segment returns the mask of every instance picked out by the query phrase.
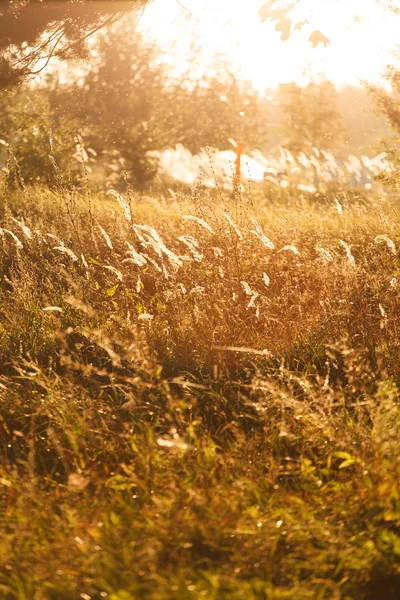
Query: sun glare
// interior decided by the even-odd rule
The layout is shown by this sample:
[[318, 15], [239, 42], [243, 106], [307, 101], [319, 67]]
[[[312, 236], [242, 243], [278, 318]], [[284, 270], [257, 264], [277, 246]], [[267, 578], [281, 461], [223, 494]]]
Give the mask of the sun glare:
[[[185, 0], [181, 3], [174, 0], [157, 0], [147, 8], [140, 22], [140, 27], [146, 30], [165, 48], [171, 48], [173, 63], [179, 71], [187, 67], [185, 51], [195, 39], [201, 49], [199, 58], [205, 70], [213, 55], [222, 55], [259, 90], [293, 80], [301, 85], [311, 79], [325, 77], [340, 85], [349, 83], [357, 85], [360, 80], [378, 81], [384, 67], [391, 59], [391, 52], [396, 44], [400, 19], [381, 7], [376, 0], [304, 0], [291, 13], [292, 23], [301, 22], [312, 12], [312, 22], [305, 24], [301, 31], [294, 31], [289, 41], [283, 42], [271, 22], [261, 23], [258, 12], [263, 0], [200, 0]], [[318, 28], [330, 39], [330, 45], [312, 48], [308, 39], [311, 32]]]

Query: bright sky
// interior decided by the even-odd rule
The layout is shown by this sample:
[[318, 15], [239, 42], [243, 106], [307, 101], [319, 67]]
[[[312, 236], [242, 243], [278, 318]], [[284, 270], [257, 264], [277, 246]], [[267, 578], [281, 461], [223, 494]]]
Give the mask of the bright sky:
[[[221, 53], [229, 58], [253, 84], [258, 89], [262, 90], [282, 82], [295, 81], [300, 84], [306, 82], [305, 72], [311, 73], [313, 77], [324, 76], [338, 84], [351, 83], [356, 85], [360, 79], [377, 80], [385, 64], [392, 61], [391, 52], [400, 39], [400, 18], [378, 6], [377, 0], [302, 0], [292, 12], [293, 24], [307, 17], [305, 9], [312, 10], [312, 23], [305, 26], [301, 32], [294, 32], [288, 42], [282, 42], [272, 23], [261, 23], [258, 12], [264, 0], [174, 0], [153, 0], [140, 21], [140, 29], [146, 29], [165, 49], [175, 42], [172, 60], [178, 69], [184, 69], [188, 45], [197, 37], [203, 49], [201, 59], [204, 65], [210, 64], [210, 56], [215, 53]], [[314, 29], [320, 29], [331, 41], [331, 46], [313, 49], [307, 38]]]

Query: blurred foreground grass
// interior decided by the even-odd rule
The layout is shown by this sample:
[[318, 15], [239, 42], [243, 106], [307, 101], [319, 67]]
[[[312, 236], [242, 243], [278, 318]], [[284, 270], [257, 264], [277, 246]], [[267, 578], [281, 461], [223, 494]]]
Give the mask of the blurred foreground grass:
[[1, 503], [0, 598], [24, 600], [245, 599], [325, 599], [384, 600], [400, 598], [399, 395], [400, 376], [399, 215], [389, 199], [360, 202], [349, 193], [320, 205], [285, 190], [285, 197], [212, 198], [206, 191], [189, 198], [173, 193], [169, 199], [112, 194], [103, 200], [84, 192], [28, 188], [12, 192], [4, 190], [1, 222], [0, 337], [0, 491]]

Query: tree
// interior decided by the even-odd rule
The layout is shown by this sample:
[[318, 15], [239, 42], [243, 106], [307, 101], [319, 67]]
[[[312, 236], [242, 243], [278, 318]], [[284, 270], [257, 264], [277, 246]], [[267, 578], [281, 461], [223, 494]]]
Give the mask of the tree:
[[[400, 68], [394, 65], [386, 67], [384, 76], [392, 91], [388, 92], [381, 86], [371, 84], [367, 84], [366, 87], [373, 99], [379, 111], [384, 114], [390, 126], [399, 137], [400, 133], [400, 102], [399, 98], [400, 90]], [[397, 58], [400, 62], [400, 47], [397, 51]]]
[[55, 177], [54, 160], [62, 172], [69, 172], [75, 179], [79, 174], [74, 157], [77, 145], [82, 145], [98, 156], [98, 162], [115, 164], [121, 158], [137, 187], [141, 187], [154, 173], [154, 168], [146, 158], [146, 152], [166, 145], [166, 134], [169, 130], [165, 123], [165, 69], [158, 61], [159, 56], [157, 47], [151, 43], [146, 43], [139, 34], [127, 30], [123, 22], [112, 31], [106, 31], [99, 42], [97, 58], [92, 59], [83, 73], [73, 71], [65, 83], [60, 83], [58, 72], [50, 72], [40, 84], [32, 87], [28, 84], [15, 87], [10, 92], [0, 91], [0, 136], [18, 160], [20, 173], [25, 180], [31, 182], [37, 179], [51, 183]]
[[33, 89], [27, 86], [19, 86], [8, 92], [0, 91], [0, 137], [2, 144], [0, 148], [0, 162], [6, 163], [8, 152], [11, 151], [12, 160], [8, 165], [12, 174], [18, 174], [18, 178], [28, 183], [33, 183], [39, 181], [54, 182], [56, 177], [55, 163], [62, 172], [67, 173], [69, 169], [73, 175], [74, 165], [78, 170], [78, 164], [73, 159], [80, 138], [74, 122], [68, 117], [63, 119], [61, 114], [54, 110], [54, 91], [47, 87], [37, 87]]
[[87, 39], [102, 27], [109, 25], [130, 10], [145, 6], [150, 0], [106, 0], [4, 0], [0, 5], [0, 88], [8, 88], [41, 71], [52, 58], [67, 59], [84, 56], [87, 51]]
[[137, 32], [132, 32], [130, 25], [122, 21], [99, 40], [97, 57], [80, 81], [75, 83], [73, 93], [64, 94], [64, 101], [71, 103], [70, 97], [74, 99], [68, 110], [79, 123], [79, 129], [87, 145], [91, 147], [100, 155], [114, 156], [121, 159], [137, 188], [141, 188], [154, 176], [155, 167], [145, 154], [150, 151], [166, 147], [174, 141], [174, 125], [171, 119], [171, 101], [167, 91], [167, 80], [166, 67], [160, 60], [160, 51], [154, 43], [148, 42]]
[[223, 58], [217, 58], [209, 72], [195, 81], [183, 78], [171, 93], [173, 97], [170, 110], [174, 117], [176, 143], [182, 143], [191, 153], [197, 153], [202, 148], [209, 146], [217, 148], [221, 150], [232, 149], [231, 139], [241, 142], [248, 151], [260, 148], [266, 141], [267, 129], [264, 111], [264, 101], [253, 89], [251, 83], [235, 75], [228, 67]]
[[[59, 97], [59, 104], [53, 106], [54, 113], [72, 116], [79, 124], [78, 131], [84, 141], [100, 155], [117, 158], [123, 164], [136, 188], [143, 188], [156, 172], [157, 165], [149, 153], [155, 150], [160, 151], [180, 143], [194, 153], [207, 146], [216, 147], [220, 149], [232, 148], [229, 138], [242, 141], [248, 149], [256, 149], [265, 138], [266, 128], [260, 100], [249, 84], [234, 77], [222, 60], [217, 60], [210, 67], [211, 76], [206, 74], [194, 81], [189, 74], [176, 78], [171, 75], [166, 58], [155, 44], [147, 41], [137, 32], [132, 32], [130, 25], [122, 20], [101, 37], [97, 50], [97, 57], [73, 88]], [[191, 70], [196, 68], [191, 62]]]
[[149, 42], [137, 31], [133, 31], [130, 20], [123, 19], [104, 31], [96, 48], [96, 54], [83, 70], [73, 71], [65, 84], [59, 83], [56, 72], [49, 73], [40, 85], [15, 87], [10, 93], [0, 92], [0, 138], [5, 140], [20, 163], [20, 171], [25, 181], [35, 181], [38, 177], [49, 182], [54, 180], [53, 156], [63, 172], [71, 171], [69, 161], [75, 168], [71, 174], [78, 177], [77, 163], [73, 158], [76, 153], [76, 143], [97, 154], [97, 162], [112, 171], [117, 179], [126, 171], [135, 188], [143, 188], [155, 174], [157, 166], [153, 151], [161, 151], [180, 143], [194, 153], [207, 146], [223, 149], [232, 149], [230, 138], [241, 141], [248, 150], [259, 148], [267, 131], [261, 98], [252, 90], [251, 85], [239, 79], [238, 75], [230, 72], [222, 58], [210, 65], [211, 75], [204, 74], [193, 81], [191, 72], [178, 78], [172, 75], [168, 61], [154, 42]]
[[284, 146], [296, 153], [309, 151], [315, 147], [321, 150], [333, 150], [343, 138], [343, 131], [341, 123], [341, 116], [337, 106], [338, 94], [333, 84], [327, 80], [318, 84], [313, 82], [305, 87], [301, 87], [293, 83], [280, 86], [280, 97], [283, 114], [283, 132], [285, 139]]
[[[385, 116], [387, 123], [393, 134], [390, 140], [382, 140], [383, 147], [392, 163], [396, 168], [392, 170], [391, 174], [387, 173], [384, 176], [385, 184], [399, 188], [399, 174], [400, 156], [399, 152], [400, 146], [400, 66], [391, 65], [386, 67], [385, 78], [391, 88], [390, 92], [386, 91], [383, 87], [371, 84], [366, 84], [366, 88], [370, 94], [376, 106], [378, 112]], [[397, 50], [397, 60], [400, 61], [400, 46]]]
[[[118, 19], [128, 11], [146, 6], [152, 0], [1, 0], [0, 5], [0, 88], [9, 88], [44, 69], [52, 58], [66, 59], [79, 56], [84, 56], [87, 51], [87, 41], [94, 32]], [[259, 10], [261, 21], [271, 21], [281, 33], [282, 40], [288, 40], [293, 32], [305, 30], [312, 45], [329, 44], [330, 40], [324, 34], [313, 26], [313, 8], [307, 0], [268, 0]], [[399, 14], [398, 0], [376, 0], [378, 4]], [[299, 19], [298, 14], [304, 15]], [[337, 0], [343, 2], [347, 0]]]

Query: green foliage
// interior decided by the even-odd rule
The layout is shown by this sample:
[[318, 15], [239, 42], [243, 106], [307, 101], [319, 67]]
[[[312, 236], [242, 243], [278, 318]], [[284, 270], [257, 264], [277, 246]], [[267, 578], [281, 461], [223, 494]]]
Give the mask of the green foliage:
[[55, 90], [43, 88], [35, 88], [21, 87], [11, 93], [0, 92], [0, 136], [5, 143], [1, 148], [1, 155], [3, 164], [7, 162], [8, 149], [12, 151], [12, 159], [8, 165], [9, 169], [28, 183], [40, 181], [54, 184], [58, 173], [61, 169], [66, 175], [70, 169], [69, 176], [75, 178], [79, 171], [80, 167], [77, 154], [78, 143], [82, 139], [74, 128], [75, 122], [70, 118], [63, 118], [63, 114], [55, 112]]

